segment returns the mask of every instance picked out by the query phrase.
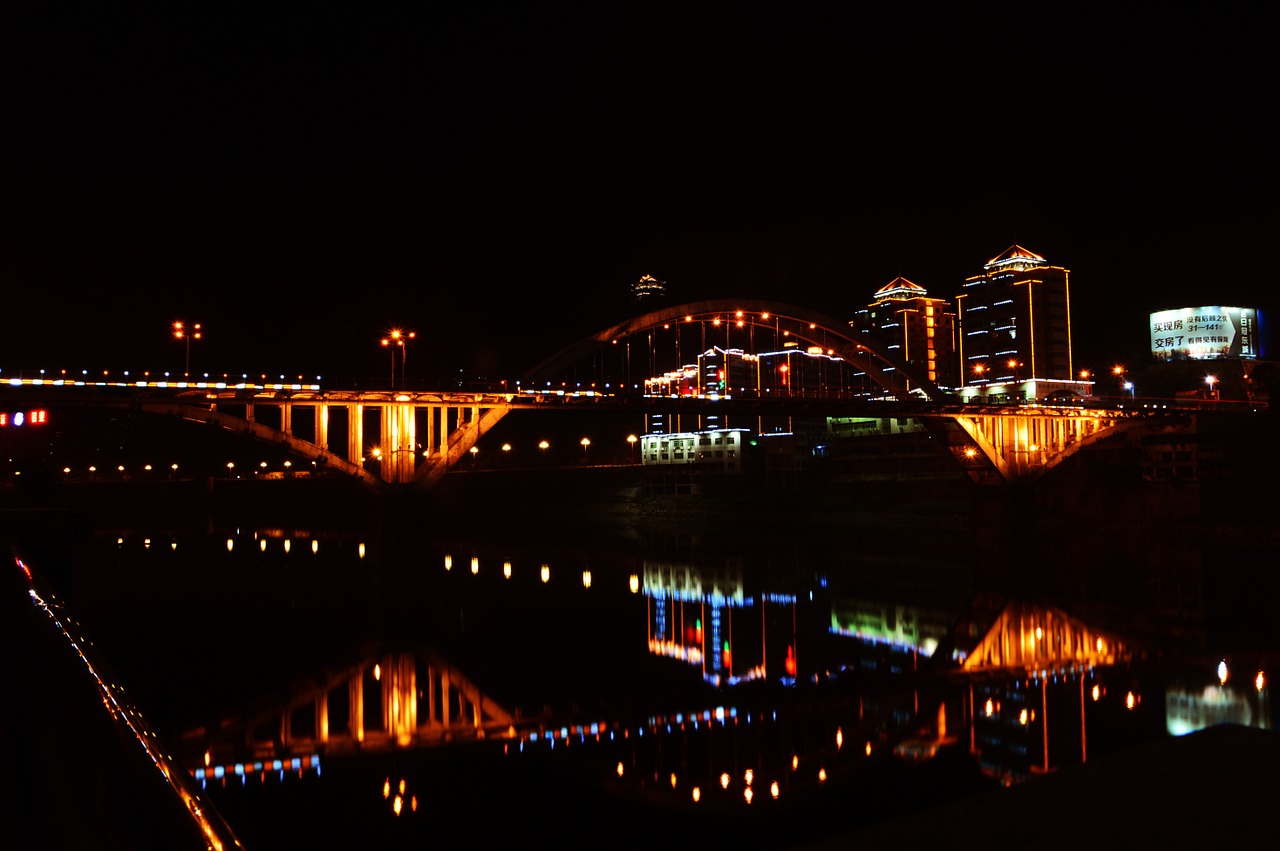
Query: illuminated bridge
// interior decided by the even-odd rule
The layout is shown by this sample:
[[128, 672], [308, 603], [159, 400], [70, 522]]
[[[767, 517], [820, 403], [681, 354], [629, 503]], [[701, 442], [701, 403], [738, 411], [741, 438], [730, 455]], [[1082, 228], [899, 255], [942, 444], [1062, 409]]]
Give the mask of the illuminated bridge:
[[[1057, 405], [976, 404], [940, 389], [876, 342], [855, 338], [846, 323], [808, 310], [770, 302], [704, 301], [655, 310], [575, 342], [526, 372], [523, 378], [472, 391], [341, 390], [315, 384], [111, 379], [11, 378], [0, 383], [0, 400], [9, 407], [76, 404], [120, 407], [211, 424], [264, 441], [373, 486], [430, 487], [465, 458], [476, 442], [512, 410], [588, 410], [671, 415], [702, 430], [711, 422], [743, 428], [777, 416], [911, 418], [926, 425], [975, 481], [1000, 483], [1041, 475], [1090, 444], [1134, 426], [1179, 429], [1195, 415], [1191, 410]], [[689, 362], [712, 350], [746, 352], [805, 352], [842, 367], [805, 386], [698, 387], [697, 391], [660, 389], [656, 377], [690, 373]], [[370, 454], [377, 456], [376, 474], [364, 466]]]

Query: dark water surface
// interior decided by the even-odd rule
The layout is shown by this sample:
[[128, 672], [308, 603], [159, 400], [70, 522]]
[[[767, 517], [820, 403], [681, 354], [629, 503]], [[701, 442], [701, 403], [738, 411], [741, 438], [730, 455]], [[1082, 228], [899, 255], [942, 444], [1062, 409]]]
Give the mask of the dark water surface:
[[[835, 501], [782, 493], [700, 500], [643, 498], [627, 480], [577, 471], [558, 481], [461, 474], [430, 497], [379, 503], [357, 493], [268, 482], [215, 503], [173, 493], [94, 500], [20, 523], [28, 560], [45, 568], [159, 733], [194, 772], [211, 730], [247, 706], [283, 699], [322, 672], [359, 661], [370, 647], [429, 646], [500, 707], [527, 722], [515, 736], [460, 737], [448, 746], [356, 750], [297, 749], [318, 757], [319, 767], [253, 770], [253, 753], [229, 758], [246, 772], [204, 781], [207, 794], [249, 848], [311, 847], [336, 840], [404, 843], [546, 841], [561, 847], [687, 847], [714, 842], [785, 848], [852, 834], [979, 794], [1006, 794], [1169, 738], [1171, 713], [1217, 700], [1218, 721], [1273, 728], [1268, 688], [1252, 684], [1276, 657], [1274, 543], [1217, 524], [1154, 522], [1146, 512], [1082, 519], [1041, 518], [1015, 495], [991, 499], [960, 490], [908, 501], [886, 488]], [[1042, 675], [962, 675], [956, 660], [1010, 602], [1059, 610], [1133, 650], [1117, 665], [1059, 667]], [[711, 632], [733, 655], [717, 676]], [[392, 805], [401, 780], [406, 785], [399, 816]], [[987, 696], [1002, 709], [989, 717], [982, 710]], [[1229, 665], [1228, 685], [1218, 680], [1218, 663]]]

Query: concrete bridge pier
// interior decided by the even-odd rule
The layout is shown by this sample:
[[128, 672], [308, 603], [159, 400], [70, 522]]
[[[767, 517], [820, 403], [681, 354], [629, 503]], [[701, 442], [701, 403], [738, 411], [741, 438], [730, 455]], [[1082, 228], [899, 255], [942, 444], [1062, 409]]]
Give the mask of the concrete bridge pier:
[[413, 481], [416, 464], [416, 407], [412, 404], [394, 403], [383, 406], [381, 414], [381, 425], [380, 444], [382, 456], [382, 477], [384, 481], [395, 484]]

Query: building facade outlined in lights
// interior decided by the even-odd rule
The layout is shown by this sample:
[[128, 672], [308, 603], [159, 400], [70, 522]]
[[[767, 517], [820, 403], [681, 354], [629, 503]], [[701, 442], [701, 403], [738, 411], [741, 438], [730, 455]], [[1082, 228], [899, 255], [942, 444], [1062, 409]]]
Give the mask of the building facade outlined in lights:
[[1043, 257], [1015, 244], [986, 263], [981, 274], [967, 278], [957, 301], [959, 361], [964, 371], [963, 384], [971, 386], [999, 382], [1021, 385], [1034, 380], [1074, 381], [1070, 318], [1069, 269], [1052, 265]]
[[856, 312], [849, 324], [858, 333], [871, 335], [884, 344], [905, 363], [916, 368], [938, 387], [958, 387], [961, 383], [956, 341], [955, 314], [944, 299], [929, 297], [925, 288], [900, 276], [875, 292], [873, 304]]
[[645, 303], [663, 298], [666, 294], [666, 282], [657, 279], [650, 275], [646, 274], [630, 286], [630, 290], [633, 303]]

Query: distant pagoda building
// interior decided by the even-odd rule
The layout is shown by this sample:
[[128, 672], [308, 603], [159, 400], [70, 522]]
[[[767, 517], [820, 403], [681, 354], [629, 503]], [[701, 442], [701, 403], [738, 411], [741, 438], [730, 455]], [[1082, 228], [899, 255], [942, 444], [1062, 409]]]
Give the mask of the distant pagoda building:
[[984, 264], [982, 273], [966, 279], [962, 294], [957, 297], [960, 356], [965, 384], [976, 385], [991, 382], [1024, 382], [1036, 379], [1072, 381], [1073, 373], [1068, 269], [1049, 264], [1045, 258], [1016, 244]]
[[639, 280], [631, 285], [631, 291], [632, 299], [635, 303], [642, 304], [663, 298], [666, 294], [666, 282], [658, 280], [651, 275], [645, 274]]
[[899, 276], [878, 290], [869, 306], [856, 312], [848, 324], [859, 334], [869, 335], [901, 360], [940, 387], [958, 387], [961, 380], [956, 347], [955, 314], [945, 299], [929, 297], [925, 288], [903, 277]]

